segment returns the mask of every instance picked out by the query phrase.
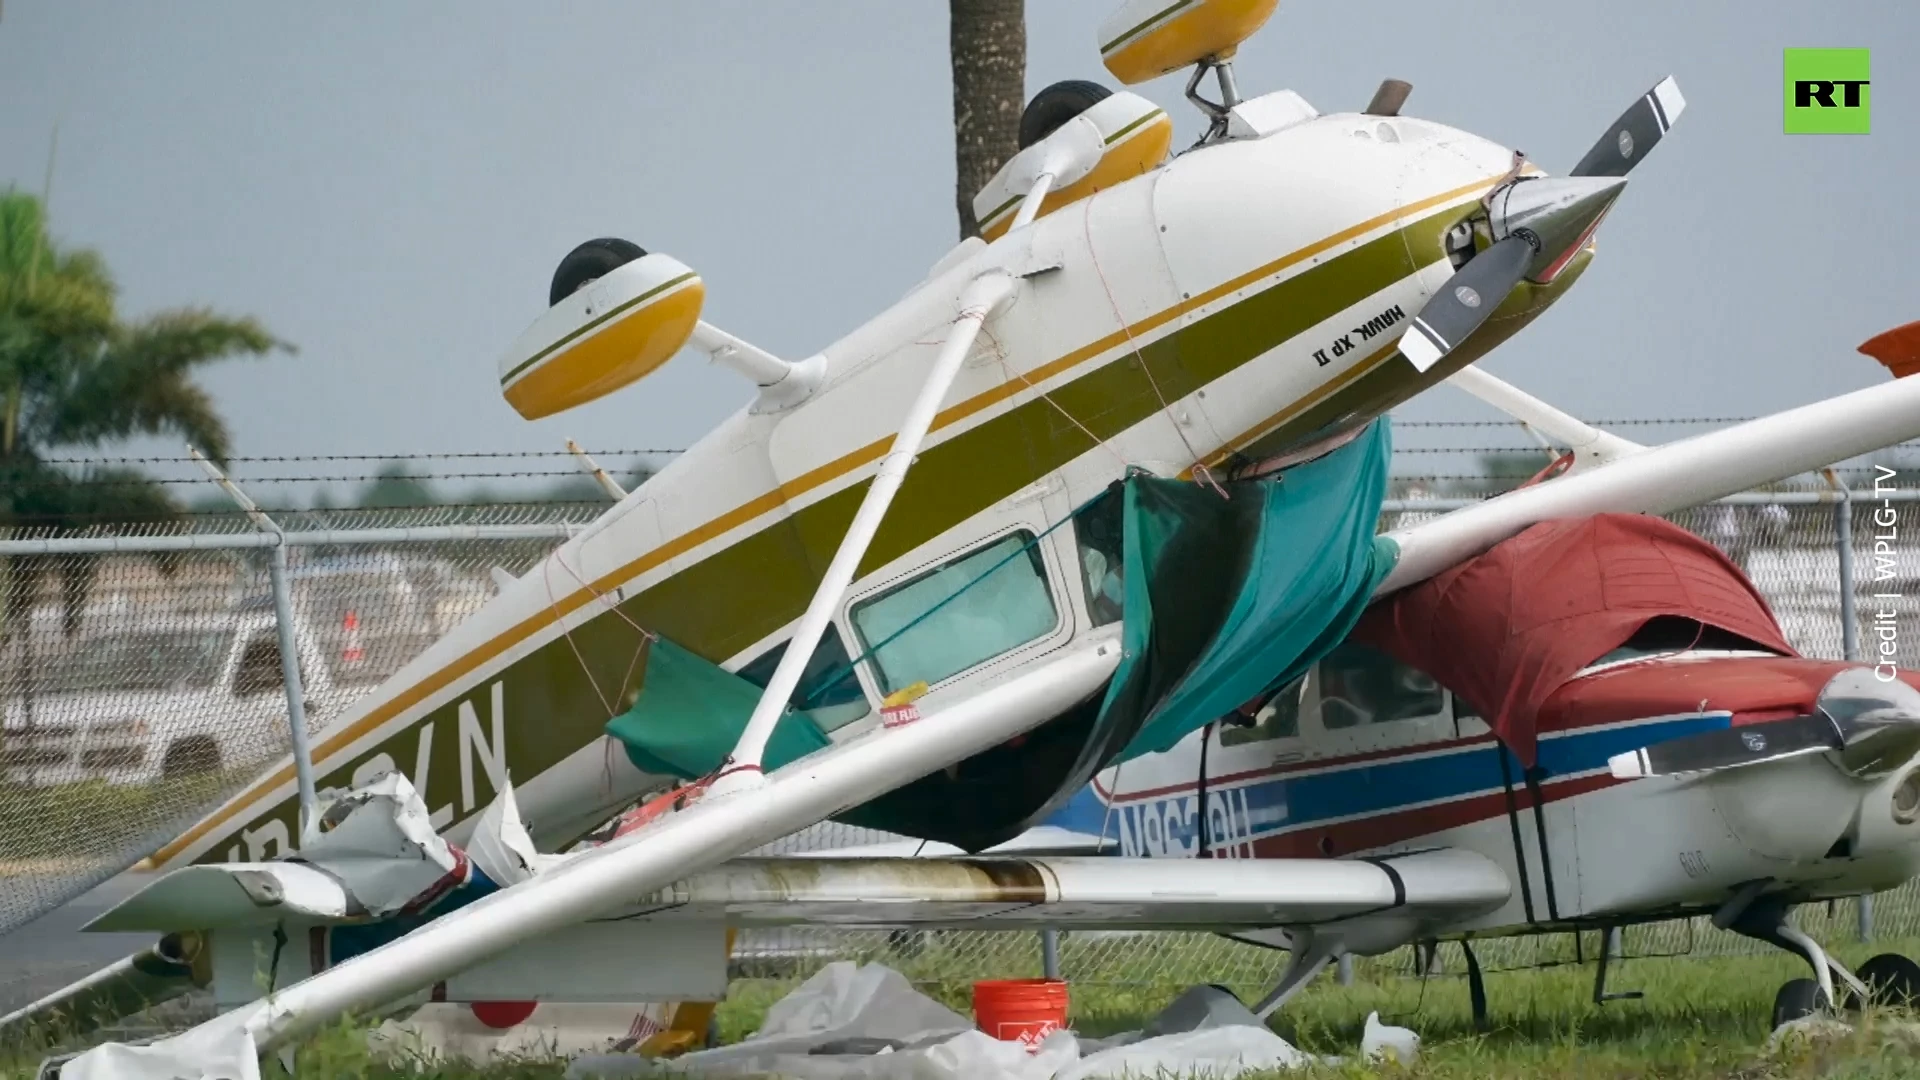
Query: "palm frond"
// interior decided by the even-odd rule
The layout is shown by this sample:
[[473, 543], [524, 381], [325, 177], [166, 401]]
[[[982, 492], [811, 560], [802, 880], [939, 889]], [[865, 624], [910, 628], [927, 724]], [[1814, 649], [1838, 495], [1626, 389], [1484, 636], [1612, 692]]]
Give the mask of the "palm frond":
[[126, 328], [91, 362], [74, 366], [74, 377], [52, 404], [43, 437], [51, 444], [92, 445], [136, 435], [173, 434], [193, 442], [217, 462], [224, 463], [231, 447], [228, 433], [207, 392], [190, 378], [196, 366], [239, 355], [259, 356], [278, 349], [290, 349], [252, 319], [227, 319], [201, 309], [166, 312]]

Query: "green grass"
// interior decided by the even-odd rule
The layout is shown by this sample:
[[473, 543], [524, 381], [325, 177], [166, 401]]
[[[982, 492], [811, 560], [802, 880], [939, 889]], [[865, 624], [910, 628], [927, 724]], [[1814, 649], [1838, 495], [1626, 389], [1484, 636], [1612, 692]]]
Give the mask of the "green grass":
[[[1407, 977], [1405, 961], [1361, 961], [1351, 988], [1325, 977], [1282, 1012], [1275, 1029], [1310, 1053], [1354, 1055], [1369, 1010], [1422, 1034], [1422, 1058], [1413, 1068], [1321, 1067], [1288, 1076], [1392, 1077], [1413, 1080], [1543, 1077], [1596, 1078], [1660, 1077], [1672, 1080], [1763, 1080], [1808, 1077], [1860, 1080], [1920, 1076], [1920, 1026], [1893, 1014], [1871, 1013], [1853, 1035], [1829, 1041], [1795, 1044], [1772, 1056], [1764, 1052], [1771, 1001], [1781, 982], [1807, 974], [1803, 962], [1782, 955], [1636, 960], [1615, 964], [1611, 988], [1644, 990], [1646, 998], [1597, 1006], [1591, 1003], [1592, 965], [1490, 974], [1487, 980], [1493, 1031], [1483, 1035], [1473, 1030], [1465, 980], [1449, 976], [1421, 980]], [[360, 1080], [528, 1080], [561, 1076], [561, 1064], [527, 1061], [480, 1069], [462, 1066], [390, 1067], [369, 1057], [361, 1029], [346, 1024], [300, 1047], [296, 1076]], [[1172, 982], [1133, 986], [1083, 982], [1073, 986], [1073, 1025], [1088, 1036], [1136, 1028], [1183, 987]], [[750, 1032], [770, 1004], [794, 985], [791, 981], [738, 980], [719, 1014], [723, 1039], [734, 1040]], [[1838, 947], [1843, 960], [1856, 964], [1875, 951], [1916, 954], [1920, 940]], [[965, 1008], [967, 981], [961, 978], [929, 989], [949, 1004]], [[30, 1077], [32, 1060], [0, 1056], [0, 1080]], [[279, 1064], [268, 1063], [264, 1076], [285, 1078]], [[1258, 989], [1236, 986], [1245, 997]]]

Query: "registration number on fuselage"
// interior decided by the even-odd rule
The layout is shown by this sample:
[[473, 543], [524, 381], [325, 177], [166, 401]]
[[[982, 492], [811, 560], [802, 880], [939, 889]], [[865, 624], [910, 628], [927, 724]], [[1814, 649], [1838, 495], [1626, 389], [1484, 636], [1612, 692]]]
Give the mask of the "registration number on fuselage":
[[[1202, 821], [1198, 793], [1114, 805], [1112, 812], [1116, 821], [1121, 855], [1128, 857], [1196, 857], [1202, 855]], [[1216, 858], [1253, 858], [1253, 839], [1251, 815], [1244, 788], [1206, 792], [1205, 855]]]

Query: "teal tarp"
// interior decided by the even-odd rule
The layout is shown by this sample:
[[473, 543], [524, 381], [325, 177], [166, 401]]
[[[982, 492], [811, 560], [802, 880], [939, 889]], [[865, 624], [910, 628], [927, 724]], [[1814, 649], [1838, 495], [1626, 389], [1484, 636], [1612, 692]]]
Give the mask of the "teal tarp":
[[[1186, 481], [1132, 475], [1074, 518], [1083, 541], [1117, 525], [1123, 541], [1123, 659], [1103, 698], [1090, 700], [1024, 737], [941, 770], [839, 816], [837, 820], [955, 844], [974, 852], [1011, 838], [1041, 820], [1110, 764], [1165, 749], [1258, 695], [1296, 679], [1347, 636], [1395, 558], [1392, 544], [1374, 539], [1391, 456], [1387, 423], [1381, 419], [1347, 445], [1271, 478], [1227, 484], [1225, 493]], [[638, 700], [607, 726], [640, 770], [692, 779], [711, 773], [731, 749], [761, 694], [760, 687], [664, 640], [651, 643]], [[774, 769], [828, 743], [809, 713], [789, 711], [769, 744], [765, 765]], [[835, 687], [846, 679], [844, 657], [817, 658], [809, 667], [833, 668]]]
[[[1229, 498], [1189, 483], [1135, 477], [1127, 485], [1124, 647], [1122, 666], [1110, 687], [1103, 710], [1134, 709], [1135, 733], [1117, 760], [1169, 749], [1179, 740], [1267, 690], [1293, 682], [1348, 635], [1396, 556], [1392, 543], [1375, 538], [1390, 456], [1389, 427], [1383, 419], [1343, 448], [1266, 480], [1229, 484]], [[1232, 573], [1196, 564], [1182, 554], [1232, 563]], [[1195, 590], [1194, 578], [1227, 577]]]
[[[643, 772], [695, 780], [714, 772], [732, 749], [761, 696], [761, 688], [662, 638], [650, 641], [643, 665], [639, 695], [628, 710], [608, 722], [606, 731], [622, 743], [631, 762]], [[807, 714], [790, 711], [778, 722], [763, 758], [770, 771], [828, 744], [828, 739]]]

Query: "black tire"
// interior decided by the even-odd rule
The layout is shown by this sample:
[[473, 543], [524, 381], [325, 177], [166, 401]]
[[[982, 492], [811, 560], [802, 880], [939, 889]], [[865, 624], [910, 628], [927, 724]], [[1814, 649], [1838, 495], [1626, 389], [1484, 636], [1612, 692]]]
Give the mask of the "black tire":
[[[1855, 975], [1871, 989], [1871, 1005], [1901, 1008], [1913, 1008], [1920, 1005], [1920, 964], [1901, 954], [1886, 953], [1876, 955], [1861, 965]], [[1848, 1009], [1859, 1010], [1863, 1005], [1855, 991], [1849, 996]]]
[[196, 735], [175, 740], [168, 745], [162, 760], [161, 773], [164, 778], [172, 778], [204, 774], [217, 771], [220, 767], [220, 751], [217, 743], [211, 735]]
[[1110, 95], [1111, 91], [1097, 83], [1084, 80], [1066, 80], [1051, 85], [1038, 92], [1025, 107], [1019, 124], [1019, 147], [1023, 150], [1045, 138], [1067, 122]]
[[549, 302], [550, 306], [571, 295], [584, 285], [627, 263], [642, 257], [648, 253], [638, 245], [623, 239], [607, 237], [593, 239], [580, 244], [561, 260], [552, 278]]
[[1789, 980], [1778, 991], [1773, 1005], [1770, 1030], [1776, 1030], [1784, 1024], [1826, 1010], [1827, 1002], [1816, 981], [1808, 978]]

